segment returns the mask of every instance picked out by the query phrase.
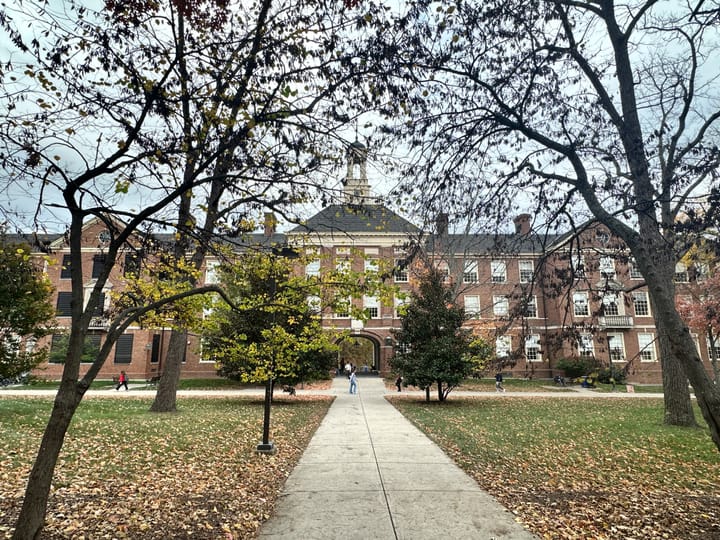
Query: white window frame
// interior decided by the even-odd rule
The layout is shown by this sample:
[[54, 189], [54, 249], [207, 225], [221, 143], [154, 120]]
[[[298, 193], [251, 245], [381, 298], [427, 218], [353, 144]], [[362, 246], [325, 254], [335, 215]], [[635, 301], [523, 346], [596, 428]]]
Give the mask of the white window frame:
[[624, 311], [622, 303], [618, 301], [618, 293], [609, 291], [605, 291], [602, 296], [603, 311], [603, 315], [611, 316], [618, 315], [624, 315]]
[[399, 308], [400, 308], [409, 304], [409, 298], [400, 298], [396, 296], [395, 298], [394, 296], [394, 318], [398, 319], [403, 317], [402, 316], [399, 312]]
[[543, 362], [541, 351], [540, 342], [540, 334], [531, 334], [526, 337], [525, 342], [525, 355], [526, 361], [531, 362]]
[[629, 261], [629, 273], [630, 279], [635, 280], [642, 280], [643, 277], [639, 269], [638, 269], [636, 260], [632, 257]]
[[533, 295], [533, 296], [527, 298], [527, 301], [525, 309], [525, 318], [538, 318], [537, 300], [537, 296]]
[[478, 283], [478, 265], [477, 261], [471, 260], [473, 261], [465, 261], [463, 271], [463, 283]]
[[657, 357], [655, 347], [655, 335], [652, 333], [638, 333], [637, 337], [638, 339], [639, 353], [638, 353], [641, 362], [657, 362]]
[[379, 263], [377, 258], [364, 259], [364, 271], [367, 273], [373, 273], [377, 274], [379, 271]]
[[443, 283], [448, 281], [450, 276], [450, 272], [448, 264], [445, 262], [439, 262], [436, 268], [438, 272], [442, 275], [442, 279]]
[[607, 340], [608, 356], [612, 362], [626, 362], [626, 357], [623, 334], [619, 333], [607, 333]]
[[599, 262], [599, 269], [600, 275], [604, 278], [606, 277], [611, 280], [615, 280], [616, 274], [615, 266], [615, 262], [613, 258], [609, 256], [601, 256]]
[[[642, 317], [651, 316], [651, 309], [649, 301], [648, 293], [645, 291], [634, 291], [632, 293], [633, 305], [635, 316]], [[644, 307], [644, 309], [639, 310], [638, 307], [639, 305]]]
[[321, 297], [318, 295], [309, 295], [307, 298], [307, 304], [310, 312], [316, 315], [320, 315], [322, 312], [322, 306]]
[[496, 355], [497, 358], [509, 357], [512, 349], [512, 341], [511, 336], [507, 335], [503, 335], [501, 336], [497, 336], [495, 345]]
[[583, 333], [585, 334], [580, 334], [580, 337], [578, 341], [578, 348], [580, 357], [585, 358], [595, 358], [595, 347], [594, 338], [592, 334]]
[[373, 296], [363, 296], [363, 309], [367, 312], [369, 319], [376, 319], [380, 318], [381, 314], [381, 310], [379, 301], [377, 297]]
[[572, 252], [570, 258], [571, 269], [576, 277], [580, 276], [581, 277], [585, 275], [585, 263], [584, 256], [576, 252]]
[[509, 313], [509, 298], [506, 296], [493, 296], [493, 314], [496, 316], [507, 316]]
[[464, 305], [464, 310], [467, 317], [471, 319], [476, 319], [480, 318], [480, 297], [477, 295], [464, 295], [463, 299]]
[[321, 262], [318, 258], [317, 260], [312, 260], [306, 264], [305, 271], [305, 275], [308, 277], [315, 277], [320, 276]]
[[351, 260], [346, 257], [341, 258], [336, 258], [335, 265], [337, 273], [346, 274], [350, 272], [352, 267]]
[[347, 311], [343, 312], [336, 312], [337, 306], [334, 306], [333, 313], [333, 319], [349, 319], [351, 310], [352, 302], [352, 298], [348, 297], [344, 300], [347, 304]]
[[[579, 317], [585, 317], [590, 315], [588, 296], [588, 292], [573, 292], [573, 312], [574, 316]], [[581, 307], [584, 307], [584, 309], [577, 309]]]
[[505, 260], [491, 260], [490, 264], [491, 268], [491, 279], [492, 283], [503, 283], [507, 282], [507, 264]]
[[518, 263], [519, 275], [519, 279], [520, 283], [530, 283], [533, 281], [534, 273], [534, 262], [531, 260], [519, 260]]
[[205, 270], [205, 284], [215, 284], [219, 283], [217, 269], [220, 265], [220, 261], [214, 260], [206, 261]]
[[681, 262], [677, 262], [675, 266], [675, 273], [674, 278], [675, 282], [682, 283], [689, 283], [689, 275], [687, 265]]
[[407, 283], [409, 280], [409, 275], [407, 267], [400, 269], [400, 260], [395, 260], [395, 267], [393, 273], [394, 283]]

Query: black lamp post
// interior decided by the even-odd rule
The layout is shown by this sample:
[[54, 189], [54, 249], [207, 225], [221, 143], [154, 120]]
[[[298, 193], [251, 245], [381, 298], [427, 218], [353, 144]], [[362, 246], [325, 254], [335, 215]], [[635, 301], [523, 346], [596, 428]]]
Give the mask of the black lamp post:
[[[256, 452], [264, 454], [274, 454], [278, 451], [273, 441], [269, 441], [271, 406], [274, 382], [276, 361], [275, 354], [273, 350], [269, 376], [265, 384], [264, 404], [263, 425], [262, 442], [257, 445]], [[273, 257], [283, 257], [289, 259], [297, 258], [300, 255], [294, 250], [287, 247], [283, 247], [280, 249], [274, 247], [272, 251]], [[270, 302], [274, 303], [275, 298], [277, 291], [277, 277], [275, 273], [275, 269], [273, 266], [270, 278]], [[275, 326], [275, 311], [273, 308], [272, 317], [272, 326]]]

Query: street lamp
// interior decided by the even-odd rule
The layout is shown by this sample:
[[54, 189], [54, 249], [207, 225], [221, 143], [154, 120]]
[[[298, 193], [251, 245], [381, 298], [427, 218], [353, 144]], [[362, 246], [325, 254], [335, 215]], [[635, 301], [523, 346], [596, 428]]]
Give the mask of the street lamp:
[[[257, 445], [256, 452], [264, 454], [274, 454], [278, 451], [273, 441], [269, 441], [271, 406], [274, 382], [276, 360], [274, 350], [272, 355], [270, 371], [265, 385], [264, 404], [263, 425], [262, 442]], [[296, 259], [299, 255], [296, 251], [288, 247], [272, 248], [273, 258], [282, 257], [288, 259]], [[270, 300], [271, 304], [274, 302], [277, 291], [277, 278], [274, 265], [272, 266], [270, 277]], [[272, 315], [272, 326], [275, 327], [275, 311], [273, 308]]]

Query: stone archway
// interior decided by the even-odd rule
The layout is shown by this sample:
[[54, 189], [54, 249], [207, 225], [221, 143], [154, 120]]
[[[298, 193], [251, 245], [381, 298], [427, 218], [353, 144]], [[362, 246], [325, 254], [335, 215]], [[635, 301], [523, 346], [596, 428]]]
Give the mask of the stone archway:
[[348, 363], [356, 367], [356, 372], [361, 375], [378, 374], [380, 361], [380, 342], [378, 338], [370, 334], [360, 333], [353, 333], [339, 341], [338, 364], [339, 369], [343, 370]]

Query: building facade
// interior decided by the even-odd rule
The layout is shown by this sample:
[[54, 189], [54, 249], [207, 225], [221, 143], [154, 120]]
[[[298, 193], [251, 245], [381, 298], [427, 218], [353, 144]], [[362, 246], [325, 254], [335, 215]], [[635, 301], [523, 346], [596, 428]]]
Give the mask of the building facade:
[[[358, 272], [390, 267], [386, 279], [398, 292], [391, 302], [368, 296], [351, 300], [366, 312], [366, 319], [354, 320], [349, 312], [322, 311], [324, 328], [344, 330], [350, 343], [364, 344], [360, 370], [386, 374], [396, 345], [391, 330], [401, 327], [398, 309], [428, 264], [440, 268], [468, 316], [466, 328], [494, 344], [497, 360], [505, 373], [518, 377], [547, 378], [562, 374], [558, 361], [583, 357], [594, 358], [603, 365], [624, 369], [630, 382], [661, 383], [659, 349], [648, 292], [624, 245], [599, 224], [588, 223], [571, 235], [539, 235], [532, 230], [532, 215], [515, 216], [513, 233], [460, 235], [450, 234], [447, 216], [439, 215], [432, 231], [425, 231], [392, 211], [372, 195], [366, 172], [367, 150], [357, 142], [349, 148], [343, 200], [328, 206], [285, 234], [276, 233], [274, 216], [266, 215], [264, 231], [247, 239], [248, 244], [283, 245], [320, 255], [317, 261], [296, 270], [311, 275], [329, 268], [349, 268]], [[124, 369], [131, 380], [148, 380], [161, 375], [171, 328], [144, 328], [136, 325], [128, 328], [114, 346], [98, 378], [111, 378]], [[70, 278], [73, 272], [69, 260], [69, 249], [63, 235], [51, 235], [40, 238], [8, 238], [42, 247], [44, 269], [54, 286], [58, 333], [51, 338], [54, 347], [58, 346], [70, 321]], [[98, 219], [86, 223], [83, 235], [83, 282], [87, 296], [103, 267], [108, 232]], [[102, 307], [93, 317], [88, 340], [99, 347], [107, 331], [111, 292], [124, 286], [126, 273], [134, 267], [130, 248], [122, 263], [113, 268], [103, 292]], [[182, 376], [186, 378], [216, 377], [214, 361], [203, 359], [199, 337], [190, 335], [187, 340]], [[679, 296], [701, 279], [704, 273], [678, 265], [676, 273]], [[36, 375], [50, 379], [60, 378], [63, 363], [52, 361], [38, 368]], [[202, 277], [207, 284], [216, 280], [213, 270], [218, 261], [208, 257]], [[710, 372], [709, 349], [704, 336], [697, 336], [696, 344]], [[338, 358], [338, 365], [344, 365], [348, 353], [345, 347]]]

